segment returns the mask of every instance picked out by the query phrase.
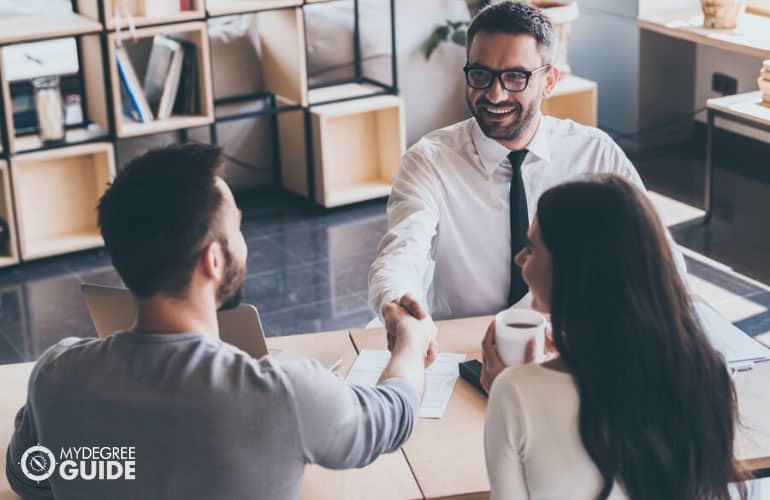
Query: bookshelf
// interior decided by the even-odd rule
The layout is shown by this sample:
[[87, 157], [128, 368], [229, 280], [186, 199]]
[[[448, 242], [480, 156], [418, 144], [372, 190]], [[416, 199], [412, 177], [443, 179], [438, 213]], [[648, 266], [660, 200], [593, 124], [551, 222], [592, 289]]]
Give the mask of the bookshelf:
[[[191, 9], [183, 11], [179, 9], [179, 1], [174, 2], [161, 0], [146, 0], [142, 1], [132, 0], [122, 0], [124, 11], [118, 12], [120, 0], [78, 0], [78, 11], [92, 19], [100, 19], [100, 8], [103, 8], [106, 28], [110, 30], [118, 28], [115, 15], [119, 13], [122, 20], [120, 27], [125, 29], [127, 25], [127, 14], [131, 14], [133, 22], [136, 27], [158, 24], [166, 24], [204, 19], [206, 12], [203, 0], [191, 0]], [[144, 1], [151, 2], [155, 7], [155, 11], [148, 14], [144, 8]]]
[[97, 223], [96, 207], [99, 199], [106, 189], [115, 172], [112, 143], [100, 142], [19, 155], [11, 158], [11, 173], [18, 226], [18, 238], [21, 258], [27, 260], [101, 246], [103, 242]]
[[298, 7], [303, 5], [303, 0], [208, 0], [206, 8], [209, 15], [214, 16], [230, 15], [255, 12], [290, 7]]
[[400, 97], [388, 95], [319, 106], [312, 109], [312, 123], [314, 162], [316, 185], [315, 199], [325, 207], [335, 207], [389, 195], [392, 179], [399, 167], [401, 156], [405, 150], [403, 105]]
[[0, 267], [4, 267], [18, 263], [18, 257], [17, 242], [14, 224], [15, 218], [11, 194], [10, 178], [7, 161], [0, 160], [0, 218], [8, 222], [9, 238], [7, 249], [0, 247]]
[[[208, 39], [206, 25], [203, 21], [190, 23], [172, 24], [155, 27], [138, 29], [132, 34], [128, 32], [112, 33], [108, 36], [110, 82], [112, 86], [111, 93], [113, 102], [112, 107], [116, 128], [116, 137], [123, 138], [153, 134], [208, 125], [214, 121], [214, 110]], [[154, 120], [146, 123], [130, 122], [121, 111], [121, 98], [120, 81], [115, 57], [116, 43], [120, 40], [131, 56], [132, 49], [147, 48], [155, 35], [173, 35], [194, 44], [198, 70], [199, 106], [199, 113], [192, 115], [173, 115], [169, 118]], [[135, 68], [140, 69], [135, 57], [133, 59]]]
[[101, 23], [79, 13], [69, 14], [19, 16], [0, 19], [0, 44], [18, 43], [80, 35], [100, 32], [102, 28]]
[[[127, 139], [174, 131], [181, 142], [193, 136], [200, 140], [207, 130], [211, 142], [217, 143], [217, 126], [245, 119], [272, 119], [270, 138], [276, 160], [273, 174], [276, 186], [305, 196], [311, 203], [331, 207], [387, 196], [405, 144], [403, 101], [398, 97], [395, 31], [395, 0], [383, 0], [390, 8], [391, 78], [387, 83], [367, 76], [362, 70], [361, 39], [358, 0], [353, 1], [354, 78], [311, 86], [308, 73], [305, 6], [336, 2], [328, 0], [190, 0], [183, 10], [181, 0], [73, 0], [74, 12], [63, 16], [37, 15], [0, 19], [0, 216], [8, 218], [12, 243], [7, 251], [0, 249], [0, 267], [103, 245], [96, 221], [96, 203], [116, 171], [118, 144]], [[63, 142], [46, 143], [26, 129], [14, 130], [14, 102], [3, 56], [8, 45], [71, 37], [76, 41], [83, 124], [68, 127]], [[178, 112], [164, 119], [135, 120], [125, 116], [116, 45], [121, 44], [121, 57], [127, 58], [142, 83], [155, 35], [167, 35], [188, 41], [195, 49], [197, 105], [193, 114], [181, 114], [191, 107], [174, 108]], [[261, 46], [259, 53], [265, 92], [216, 99], [207, 22], [212, 17], [255, 13]], [[248, 112], [224, 113], [231, 105], [253, 103]], [[114, 13], [118, 5], [134, 16], [130, 24], [124, 14], [117, 20]]]
[[[79, 38], [79, 45], [82, 56], [79, 61], [83, 75], [83, 93], [89, 97], [85, 102], [87, 108], [86, 113], [90, 118], [90, 127], [86, 126], [66, 131], [65, 144], [75, 144], [92, 140], [101, 137], [106, 137], [109, 126], [106, 103], [106, 96], [103, 80], [104, 69], [101, 52], [99, 35], [84, 35]], [[12, 111], [12, 105], [10, 87], [7, 79], [0, 77], [0, 86], [2, 93], [5, 126], [8, 134], [8, 152], [15, 153], [40, 149], [44, 146], [37, 135], [17, 136], [14, 126]], [[5, 48], [0, 47], [0, 74], [6, 74], [4, 53]]]

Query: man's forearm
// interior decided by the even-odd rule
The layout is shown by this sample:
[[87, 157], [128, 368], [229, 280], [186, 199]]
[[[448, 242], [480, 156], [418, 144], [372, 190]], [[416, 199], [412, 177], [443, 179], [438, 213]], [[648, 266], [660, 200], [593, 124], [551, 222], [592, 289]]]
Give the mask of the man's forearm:
[[425, 378], [425, 349], [421, 349], [414, 343], [403, 345], [397, 343], [395, 347], [390, 361], [384, 370], [378, 382], [380, 383], [391, 378], [401, 378], [414, 388], [421, 400], [424, 392]]

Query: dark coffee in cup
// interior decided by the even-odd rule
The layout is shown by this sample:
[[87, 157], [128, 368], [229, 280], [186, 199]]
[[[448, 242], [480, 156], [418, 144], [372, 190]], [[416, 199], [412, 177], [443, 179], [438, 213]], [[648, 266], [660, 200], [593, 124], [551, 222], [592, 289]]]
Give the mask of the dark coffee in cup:
[[513, 322], [511, 323], [507, 323], [506, 326], [513, 328], [517, 328], [521, 329], [532, 328], [538, 326], [538, 325], [533, 323], [517, 322]]

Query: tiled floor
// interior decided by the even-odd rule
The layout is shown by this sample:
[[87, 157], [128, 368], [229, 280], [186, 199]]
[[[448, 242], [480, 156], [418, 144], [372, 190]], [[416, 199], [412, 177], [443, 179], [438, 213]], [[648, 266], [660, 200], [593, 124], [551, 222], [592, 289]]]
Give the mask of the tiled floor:
[[[331, 211], [312, 209], [292, 198], [258, 194], [240, 202], [244, 211], [244, 231], [250, 248], [245, 300], [258, 306], [268, 335], [280, 335], [365, 326], [373, 316], [367, 304], [367, 273], [386, 225], [384, 200]], [[717, 174], [716, 210], [711, 227], [674, 225], [675, 239], [692, 249], [687, 260], [694, 289], [746, 332], [770, 343], [770, 289], [760, 284], [770, 282], [770, 241], [765, 214], [770, 213], [770, 186], [720, 169]], [[78, 287], [82, 281], [116, 286], [121, 283], [104, 252], [100, 250], [24, 264], [14, 268], [0, 270], [0, 364], [36, 359], [43, 350], [64, 336], [87, 336], [95, 334]], [[649, 189], [699, 207], [702, 165], [687, 147], [670, 149], [636, 161]], [[669, 223], [684, 220], [698, 213], [689, 207], [658, 196]]]

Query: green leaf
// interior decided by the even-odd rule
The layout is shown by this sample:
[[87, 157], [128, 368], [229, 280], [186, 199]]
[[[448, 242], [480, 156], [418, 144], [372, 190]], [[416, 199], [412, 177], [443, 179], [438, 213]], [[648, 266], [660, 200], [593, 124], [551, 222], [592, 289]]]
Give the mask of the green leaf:
[[442, 41], [447, 41], [449, 34], [449, 26], [441, 25], [443, 26], [437, 26], [431, 34], [422, 45], [422, 51], [427, 61]]
[[466, 30], [462, 29], [454, 32], [451, 37], [451, 41], [460, 46], [465, 47], [467, 41]]

